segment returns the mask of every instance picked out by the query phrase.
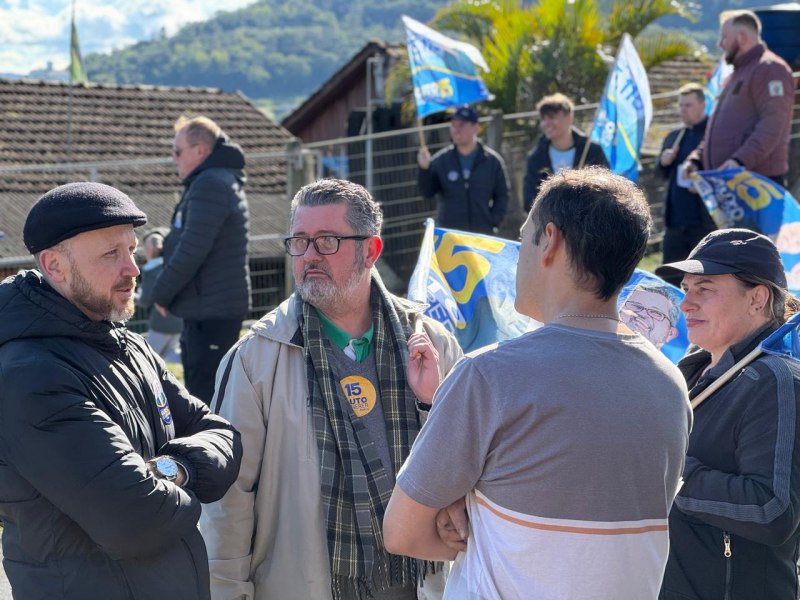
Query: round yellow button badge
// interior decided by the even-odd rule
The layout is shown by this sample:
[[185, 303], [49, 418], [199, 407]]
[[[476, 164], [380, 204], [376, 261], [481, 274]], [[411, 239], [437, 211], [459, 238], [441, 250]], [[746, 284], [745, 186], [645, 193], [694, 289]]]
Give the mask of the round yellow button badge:
[[359, 376], [349, 376], [339, 380], [345, 395], [355, 415], [359, 417], [363, 417], [372, 411], [376, 402], [376, 391], [372, 383], [366, 378]]

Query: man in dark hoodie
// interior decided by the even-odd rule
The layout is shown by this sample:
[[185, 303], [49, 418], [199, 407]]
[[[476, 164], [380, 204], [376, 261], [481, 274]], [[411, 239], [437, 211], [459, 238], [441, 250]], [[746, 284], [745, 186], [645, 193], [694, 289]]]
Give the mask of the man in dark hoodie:
[[15, 598], [83, 600], [140, 599], [206, 599], [210, 597], [206, 547], [197, 528], [201, 505], [221, 498], [237, 477], [243, 449], [237, 430], [186, 391], [166, 369], [163, 362], [138, 334], [128, 332], [123, 323], [132, 316], [135, 279], [139, 272], [133, 257], [136, 246], [134, 227], [145, 224], [146, 217], [123, 192], [98, 183], [72, 183], [45, 193], [28, 213], [23, 235], [26, 246], [35, 257], [38, 269], [23, 272], [0, 283], [0, 459], [0, 519], [3, 525], [3, 563]]
[[244, 154], [212, 120], [199, 116], [192, 118], [180, 117], [175, 124], [174, 157], [184, 190], [173, 214], [170, 232], [164, 243], [164, 269], [156, 281], [153, 296], [156, 308], [164, 315], [170, 312], [184, 319], [184, 326], [181, 338], [181, 350], [186, 388], [209, 405], [214, 392], [214, 377], [222, 356], [238, 339], [243, 321], [250, 308], [250, 289], [247, 247], [249, 224], [248, 208], [245, 193]]

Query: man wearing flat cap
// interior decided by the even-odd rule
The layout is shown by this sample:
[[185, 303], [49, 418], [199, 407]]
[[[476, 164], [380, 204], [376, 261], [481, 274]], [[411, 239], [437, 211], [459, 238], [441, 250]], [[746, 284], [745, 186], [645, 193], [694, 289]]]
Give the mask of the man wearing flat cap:
[[505, 164], [502, 157], [496, 152], [478, 140], [477, 135], [479, 128], [477, 111], [465, 104], [455, 111], [450, 122], [450, 133], [453, 144], [441, 150], [432, 157], [427, 147], [423, 146], [418, 153], [418, 183], [421, 193], [427, 197], [439, 196], [437, 226], [478, 233], [493, 234], [501, 224], [506, 214], [509, 197], [509, 187]]
[[41, 197], [28, 214], [23, 234], [25, 244], [36, 260], [37, 270], [24, 271], [0, 284], [0, 495], [4, 565], [15, 598], [106, 599], [207, 599], [210, 593], [205, 546], [197, 527], [202, 504], [220, 499], [237, 476], [242, 451], [239, 433], [180, 385], [140, 335], [128, 331], [123, 323], [133, 315], [133, 291], [139, 271], [132, 257], [137, 246], [134, 228], [145, 224], [147, 218], [124, 193], [98, 183], [75, 183], [57, 187]]

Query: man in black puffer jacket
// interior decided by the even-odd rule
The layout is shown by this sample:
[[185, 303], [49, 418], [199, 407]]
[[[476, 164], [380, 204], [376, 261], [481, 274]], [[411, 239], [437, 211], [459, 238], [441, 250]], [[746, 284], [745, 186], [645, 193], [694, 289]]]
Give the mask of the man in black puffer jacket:
[[175, 124], [174, 158], [184, 187], [182, 196], [174, 211], [170, 232], [164, 243], [164, 268], [156, 282], [153, 294], [156, 307], [162, 314], [170, 312], [184, 319], [181, 348], [186, 386], [189, 391], [209, 404], [214, 393], [214, 378], [221, 358], [238, 339], [243, 321], [250, 308], [250, 287], [247, 249], [249, 224], [248, 208], [245, 193], [244, 155], [240, 147], [232, 142], [212, 120], [201, 116], [190, 119], [182, 117]]
[[133, 314], [133, 291], [138, 270], [132, 255], [136, 247], [134, 228], [147, 220], [127, 196], [107, 185], [77, 182], [56, 188], [43, 196], [30, 211], [24, 229], [24, 240], [40, 267], [0, 282], [0, 465], [0, 519], [3, 525], [3, 564], [15, 598], [81, 600], [193, 600], [210, 598], [206, 547], [197, 527], [201, 505], [221, 498], [237, 477], [242, 451], [240, 436], [232, 426], [187, 392], [166, 370], [163, 362], [138, 334], [128, 332], [123, 323]]

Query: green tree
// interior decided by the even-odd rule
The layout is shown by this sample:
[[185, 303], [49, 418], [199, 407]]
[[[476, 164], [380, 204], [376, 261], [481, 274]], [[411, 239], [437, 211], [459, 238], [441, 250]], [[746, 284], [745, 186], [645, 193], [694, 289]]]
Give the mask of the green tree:
[[[597, 101], [618, 45], [624, 33], [632, 35], [645, 69], [664, 61], [694, 52], [697, 46], [689, 37], [677, 31], [649, 27], [657, 18], [672, 15], [691, 20], [692, 16], [685, 4], [675, 0], [616, 0], [601, 3], [610, 8], [603, 12], [600, 0], [542, 0], [525, 6], [521, 0], [459, 0], [438, 11], [430, 24], [434, 28], [469, 42], [480, 48], [491, 71], [481, 75], [495, 98], [487, 104], [508, 113], [530, 110], [541, 96], [558, 91], [568, 94], [580, 102]], [[407, 63], [401, 63], [389, 78], [387, 96], [395, 96], [410, 78]]]

